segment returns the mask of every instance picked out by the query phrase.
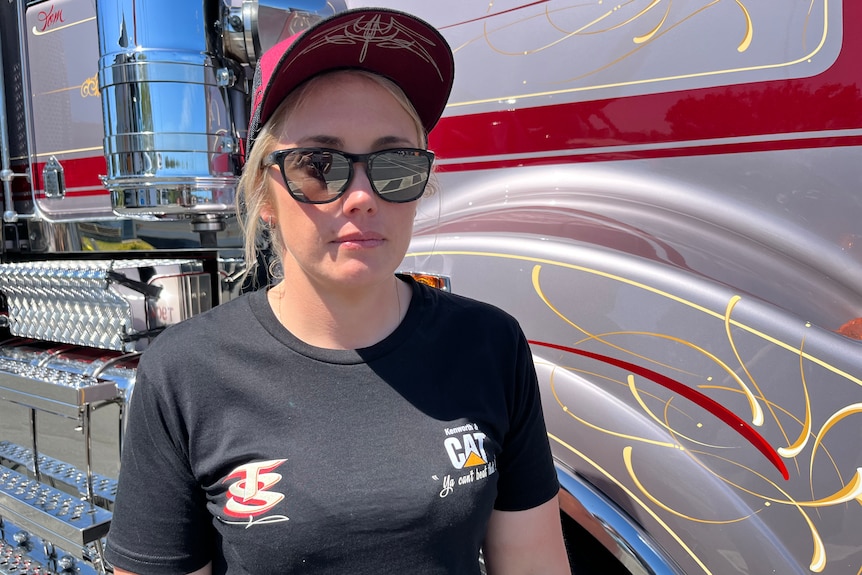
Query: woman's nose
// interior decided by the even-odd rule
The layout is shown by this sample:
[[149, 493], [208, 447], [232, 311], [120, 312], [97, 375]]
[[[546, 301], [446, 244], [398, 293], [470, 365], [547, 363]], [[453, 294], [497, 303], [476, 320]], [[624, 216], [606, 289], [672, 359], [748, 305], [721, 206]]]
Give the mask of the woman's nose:
[[356, 163], [354, 167], [353, 175], [343, 196], [343, 209], [346, 213], [350, 213], [358, 211], [372, 212], [376, 211], [381, 200], [377, 195], [372, 188], [370, 178], [368, 177], [366, 165], [363, 163]]

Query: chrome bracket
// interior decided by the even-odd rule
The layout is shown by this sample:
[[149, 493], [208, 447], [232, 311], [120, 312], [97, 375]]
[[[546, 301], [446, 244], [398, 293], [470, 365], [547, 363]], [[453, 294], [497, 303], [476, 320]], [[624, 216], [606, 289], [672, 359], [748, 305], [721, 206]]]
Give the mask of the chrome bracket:
[[59, 161], [52, 155], [49, 160], [45, 165], [42, 172], [45, 196], [50, 199], [64, 199], [66, 192], [64, 170]]

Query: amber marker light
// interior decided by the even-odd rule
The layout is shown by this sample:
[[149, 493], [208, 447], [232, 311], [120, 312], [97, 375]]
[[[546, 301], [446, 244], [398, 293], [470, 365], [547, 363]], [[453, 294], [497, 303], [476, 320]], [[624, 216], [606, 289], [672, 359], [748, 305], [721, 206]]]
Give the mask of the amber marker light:
[[450, 283], [448, 277], [438, 275], [421, 273], [419, 272], [398, 272], [411, 277], [418, 282], [433, 288], [439, 289], [443, 291], [450, 291]]

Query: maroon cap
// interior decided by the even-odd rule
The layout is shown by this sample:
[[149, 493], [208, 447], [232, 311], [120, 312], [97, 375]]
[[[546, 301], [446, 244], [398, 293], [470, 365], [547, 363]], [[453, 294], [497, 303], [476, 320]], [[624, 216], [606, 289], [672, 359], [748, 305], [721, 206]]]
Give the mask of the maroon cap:
[[248, 136], [248, 152], [260, 130], [288, 94], [303, 82], [320, 73], [342, 69], [362, 69], [389, 78], [401, 88], [416, 110], [426, 131], [430, 132], [441, 116], [448, 100], [454, 76], [454, 59], [448, 43], [434, 27], [410, 14], [383, 8], [360, 8], [339, 13], [317, 23], [308, 29], [280, 42], [263, 54], [258, 63], [253, 84], [252, 114]]

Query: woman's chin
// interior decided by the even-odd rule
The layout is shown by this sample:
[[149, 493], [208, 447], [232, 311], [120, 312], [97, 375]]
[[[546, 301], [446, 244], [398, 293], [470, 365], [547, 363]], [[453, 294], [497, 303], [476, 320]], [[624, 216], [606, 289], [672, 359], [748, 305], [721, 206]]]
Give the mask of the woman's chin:
[[373, 285], [385, 281], [394, 275], [398, 265], [352, 259], [351, 260], [339, 263], [329, 269], [327, 275], [330, 281], [358, 287], [362, 285]]

